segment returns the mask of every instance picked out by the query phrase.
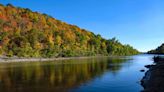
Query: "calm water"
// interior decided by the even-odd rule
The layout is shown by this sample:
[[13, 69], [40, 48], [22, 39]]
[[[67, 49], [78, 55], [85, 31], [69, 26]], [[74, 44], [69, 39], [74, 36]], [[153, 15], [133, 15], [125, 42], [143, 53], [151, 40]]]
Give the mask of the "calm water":
[[143, 89], [140, 85], [139, 81], [143, 77], [144, 73], [140, 72], [141, 69], [144, 69], [144, 65], [151, 64], [152, 62], [151, 58], [154, 56], [150, 55], [135, 55], [137, 56], [133, 56], [124, 58], [117, 58], [105, 57], [93, 58], [77, 60], [58, 61], [52, 62], [39, 62], [17, 63], [6, 63], [0, 64], [0, 92], [139, 92]]

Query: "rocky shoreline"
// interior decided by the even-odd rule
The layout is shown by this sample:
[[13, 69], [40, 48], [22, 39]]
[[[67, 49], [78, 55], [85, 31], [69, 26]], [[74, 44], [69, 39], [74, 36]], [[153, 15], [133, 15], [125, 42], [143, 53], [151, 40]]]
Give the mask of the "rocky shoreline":
[[[50, 61], [65, 60], [76, 59], [82, 59], [91, 58], [95, 56], [85, 57], [66, 57], [52, 58], [31, 58], [17, 57], [12, 57], [0, 56], [0, 63], [5, 63], [18, 62], [39, 62], [37, 61], [41, 62]], [[97, 55], [96, 57], [98, 57]]]
[[53, 58], [41, 58], [43, 57], [39, 58], [27, 58], [14, 56], [14, 57], [0, 56], [0, 63], [4, 63], [19, 62], [39, 62], [52, 61], [65, 60], [78, 59], [76, 60], [81, 59], [96, 58], [102, 58], [106, 57], [115, 58], [126, 59], [126, 57], [122, 56], [102, 56], [98, 55], [100, 56], [96, 55], [98, 56], [88, 56], [74, 57], [61, 57], [55, 58], [57, 57]]
[[154, 64], [145, 66], [145, 67], [149, 69], [145, 74], [145, 75], [141, 81], [141, 84], [144, 88], [145, 89], [141, 92], [164, 92], [164, 58], [162, 57], [154, 57]]

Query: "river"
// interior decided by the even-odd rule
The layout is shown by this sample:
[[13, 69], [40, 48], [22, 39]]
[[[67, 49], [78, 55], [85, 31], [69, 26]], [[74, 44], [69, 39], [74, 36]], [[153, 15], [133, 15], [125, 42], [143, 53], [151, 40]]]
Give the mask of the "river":
[[141, 85], [140, 86], [140, 81], [144, 75], [144, 72], [140, 72], [141, 68], [146, 70], [144, 66], [148, 64], [152, 64], [153, 63], [152, 59], [153, 55], [142, 54], [140, 55], [131, 56], [123, 57], [98, 57], [83, 59], [77, 59], [49, 62], [26, 62], [4, 63], [0, 63], [0, 92], [139, 92], [143, 89]]

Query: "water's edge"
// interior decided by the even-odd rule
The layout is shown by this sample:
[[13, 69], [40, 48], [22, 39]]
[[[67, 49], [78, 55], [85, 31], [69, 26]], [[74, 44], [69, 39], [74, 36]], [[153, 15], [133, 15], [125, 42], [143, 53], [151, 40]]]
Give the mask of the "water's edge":
[[0, 59], [0, 63], [5, 63], [9, 62], [7, 63], [14, 62], [38, 62], [39, 61], [40, 62], [51, 61], [66, 60], [77, 59], [81, 59], [96, 58], [104, 58], [106, 57], [117, 58], [115, 57], [120, 58], [125, 58], [125, 56], [89, 56], [75, 57], [66, 57], [52, 58], [25, 58], [21, 57], [23, 58], [15, 57], [7, 57], [1, 56]]
[[164, 76], [163, 78], [164, 74], [163, 76], [164, 66], [164, 59], [160, 59], [159, 61], [158, 59], [157, 63], [155, 59], [154, 62], [156, 64], [148, 65], [144, 66], [149, 69], [145, 74], [146, 75], [142, 78], [141, 83], [141, 84], [144, 88], [143, 92], [164, 92]]

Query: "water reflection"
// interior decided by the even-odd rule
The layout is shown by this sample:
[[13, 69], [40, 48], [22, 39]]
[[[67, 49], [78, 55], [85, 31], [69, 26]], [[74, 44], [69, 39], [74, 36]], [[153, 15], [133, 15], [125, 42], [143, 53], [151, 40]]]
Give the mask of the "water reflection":
[[60, 61], [54, 62], [39, 62], [19, 63], [12, 63], [0, 64], [0, 92], [67, 92], [71, 89], [77, 87], [82, 84], [92, 80], [93, 79], [102, 75], [103, 75], [104, 72], [109, 71], [114, 73], [115, 75], [121, 68], [123, 63], [127, 61], [123, 59], [98, 58], [89, 58], [91, 59], [77, 60]]

